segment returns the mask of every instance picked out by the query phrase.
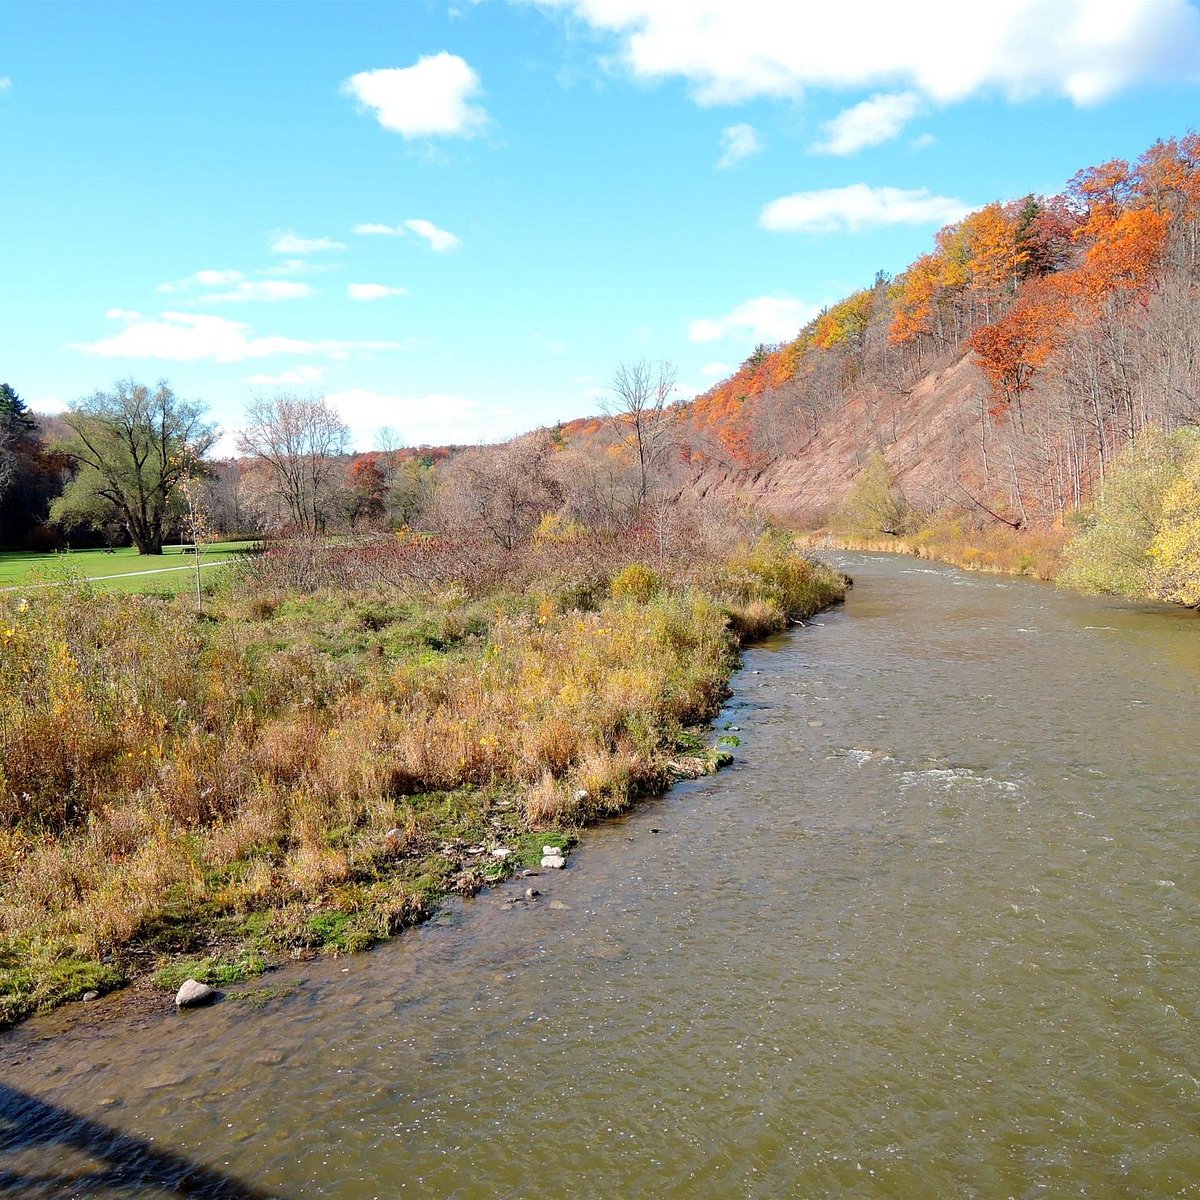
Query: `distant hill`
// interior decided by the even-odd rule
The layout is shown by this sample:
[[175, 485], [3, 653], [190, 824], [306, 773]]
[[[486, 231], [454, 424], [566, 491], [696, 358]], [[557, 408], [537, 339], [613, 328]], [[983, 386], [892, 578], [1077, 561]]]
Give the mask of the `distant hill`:
[[[785, 520], [808, 520], [838, 501], [872, 453], [881, 453], [909, 502], [928, 510], [950, 507], [992, 511], [1015, 524], [1050, 522], [1087, 503], [1113, 456], [1128, 439], [1149, 426], [1170, 430], [1200, 420], [1200, 134], [1156, 142], [1133, 164], [1118, 159], [1080, 171], [1060, 195], [992, 203], [937, 233], [932, 248], [895, 279], [881, 277], [824, 312], [785, 344], [759, 347], [734, 375], [677, 410], [683, 455], [701, 491], [739, 490]], [[568, 437], [588, 438], [598, 424], [581, 420], [563, 428]]]

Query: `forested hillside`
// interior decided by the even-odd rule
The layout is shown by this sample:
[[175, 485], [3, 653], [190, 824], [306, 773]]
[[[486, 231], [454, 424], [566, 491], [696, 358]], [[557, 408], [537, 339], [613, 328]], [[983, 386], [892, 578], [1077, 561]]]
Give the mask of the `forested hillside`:
[[908, 501], [928, 512], [948, 507], [988, 510], [1017, 526], [1057, 520], [1090, 502], [1121, 446], [1150, 426], [1166, 431], [1197, 422], [1200, 352], [1197, 229], [1200, 218], [1200, 135], [1153, 144], [1133, 165], [1119, 159], [1081, 170], [1061, 194], [995, 202], [940, 230], [931, 249], [894, 280], [883, 276], [831, 307], [784, 345], [759, 347], [738, 372], [680, 411], [682, 442], [703, 486], [723, 487], [728, 475], [780, 516], [802, 521], [819, 515], [842, 496], [873, 453], [880, 453]]

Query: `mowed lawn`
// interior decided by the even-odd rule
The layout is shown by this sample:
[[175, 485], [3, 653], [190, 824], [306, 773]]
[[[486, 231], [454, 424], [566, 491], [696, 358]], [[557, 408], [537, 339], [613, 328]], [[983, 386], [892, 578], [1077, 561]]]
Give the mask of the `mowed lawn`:
[[[50, 553], [0, 550], [0, 589], [55, 583], [71, 576], [90, 579], [105, 587], [121, 591], [175, 593], [195, 586], [194, 557], [179, 545], [165, 546], [163, 556], [141, 556], [131, 547], [110, 552], [99, 549]], [[202, 556], [202, 579], [209, 579], [226, 564], [254, 548], [258, 543], [251, 541], [216, 542], [206, 547]]]

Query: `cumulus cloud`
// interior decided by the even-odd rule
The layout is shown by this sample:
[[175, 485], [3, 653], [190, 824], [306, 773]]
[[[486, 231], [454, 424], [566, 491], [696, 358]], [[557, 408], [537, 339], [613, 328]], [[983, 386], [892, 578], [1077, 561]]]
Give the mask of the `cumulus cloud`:
[[1196, 79], [1200, 54], [1200, 12], [1186, 0], [993, 0], [966, 32], [960, 0], [861, 0], [851, 15], [839, 5], [781, 5], [775, 0], [693, 0], [685, 5], [650, 0], [534, 0], [542, 6], [572, 13], [596, 29], [616, 36], [624, 64], [635, 77], [648, 80], [683, 78], [701, 104], [735, 103], [763, 96], [799, 98], [806, 89], [902, 87], [944, 104], [996, 90], [1017, 101], [1040, 93], [1066, 96], [1076, 104], [1094, 103], [1136, 84]]
[[755, 127], [746, 123], [738, 123], [723, 130], [721, 140], [723, 152], [716, 165], [718, 169], [730, 169], [762, 150], [762, 141]]
[[454, 234], [439, 228], [431, 222], [421, 219], [409, 219], [404, 222], [405, 227], [426, 241], [433, 251], [439, 253], [445, 253], [459, 249], [462, 244], [461, 239]]
[[508, 409], [486, 407], [462, 395], [435, 393], [419, 396], [396, 396], [360, 388], [326, 394], [326, 401], [335, 408], [350, 427], [355, 444], [360, 447], [371, 447], [380, 428], [384, 426], [399, 430], [408, 445], [470, 443], [512, 435], [514, 416]]
[[873, 187], [860, 183], [844, 187], [795, 193], [769, 202], [762, 210], [759, 223], [762, 228], [777, 232], [850, 232], [901, 224], [943, 224], [957, 220], [970, 211], [971, 207], [956, 199], [933, 194], [926, 189], [900, 189], [892, 187]]
[[824, 137], [812, 146], [813, 152], [841, 156], [850, 155], [864, 148], [880, 144], [897, 136], [908, 122], [921, 111], [922, 103], [920, 97], [911, 92], [891, 94], [877, 94], [845, 110], [824, 125]]
[[352, 299], [360, 301], [373, 301], [393, 297], [407, 295], [407, 289], [400, 287], [393, 287], [375, 283], [352, 283], [347, 285], [347, 294]]
[[[788, 295], [771, 295], [750, 298], [722, 316], [692, 320], [689, 326], [689, 339], [697, 343], [709, 343], [731, 338], [750, 343], [775, 343], [793, 338], [800, 328], [822, 311], [822, 305], [813, 304]], [[726, 369], [720, 363], [711, 365], [715, 368]]]
[[720, 362], [713, 362], [703, 365], [700, 369], [700, 373], [705, 379], [722, 378], [733, 373], [734, 368], [726, 363]]
[[303, 340], [282, 336], [255, 336], [247, 324], [216, 316], [192, 313], [163, 312], [158, 317], [134, 320], [116, 335], [91, 343], [73, 343], [67, 347], [94, 357], [113, 358], [157, 359], [183, 362], [206, 361], [229, 363], [280, 355], [321, 355], [341, 360], [358, 353], [402, 348], [399, 343], [384, 341]]
[[10, 77], [6, 75], [7, 76], [0, 76], [0, 93], [4, 93], [12, 89], [12, 81]]
[[479, 77], [466, 61], [458, 56], [443, 51], [435, 55], [421, 57], [412, 67], [379, 69], [357, 73], [343, 82], [342, 91], [373, 112], [380, 125], [408, 140], [432, 137], [474, 137], [490, 123], [486, 110], [474, 101], [483, 92]]
[[327, 237], [307, 238], [302, 237], [290, 230], [276, 230], [271, 235], [270, 250], [277, 253], [300, 255], [343, 250], [347, 247], [343, 243]]

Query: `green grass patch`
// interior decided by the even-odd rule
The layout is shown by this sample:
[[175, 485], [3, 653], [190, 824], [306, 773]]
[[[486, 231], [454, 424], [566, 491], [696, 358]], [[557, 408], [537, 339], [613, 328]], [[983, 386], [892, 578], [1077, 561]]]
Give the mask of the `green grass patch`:
[[0, 941], [0, 1028], [5, 1028], [32, 1014], [82, 997], [92, 991], [102, 994], [121, 986], [125, 981], [121, 972], [112, 966], [67, 955], [57, 956], [52, 948], [35, 946], [20, 941]]
[[[163, 556], [141, 556], [131, 547], [110, 551], [99, 549], [47, 553], [24, 551], [0, 551], [0, 588], [51, 583], [70, 577], [87, 579], [116, 590], [131, 592], [151, 591], [172, 594], [194, 587], [194, 556], [181, 545], [165, 546]], [[202, 579], [206, 581], [219, 571], [217, 564], [227, 564], [252, 551], [259, 544], [252, 541], [216, 542], [206, 547], [202, 556]], [[120, 576], [139, 576], [143, 578], [113, 578]]]
[[262, 974], [268, 967], [267, 960], [255, 952], [248, 952], [234, 959], [223, 959], [215, 957], [206, 957], [194, 960], [178, 960], [163, 964], [154, 972], [152, 979], [155, 985], [166, 990], [175, 991], [189, 978], [213, 987], [223, 987]]

